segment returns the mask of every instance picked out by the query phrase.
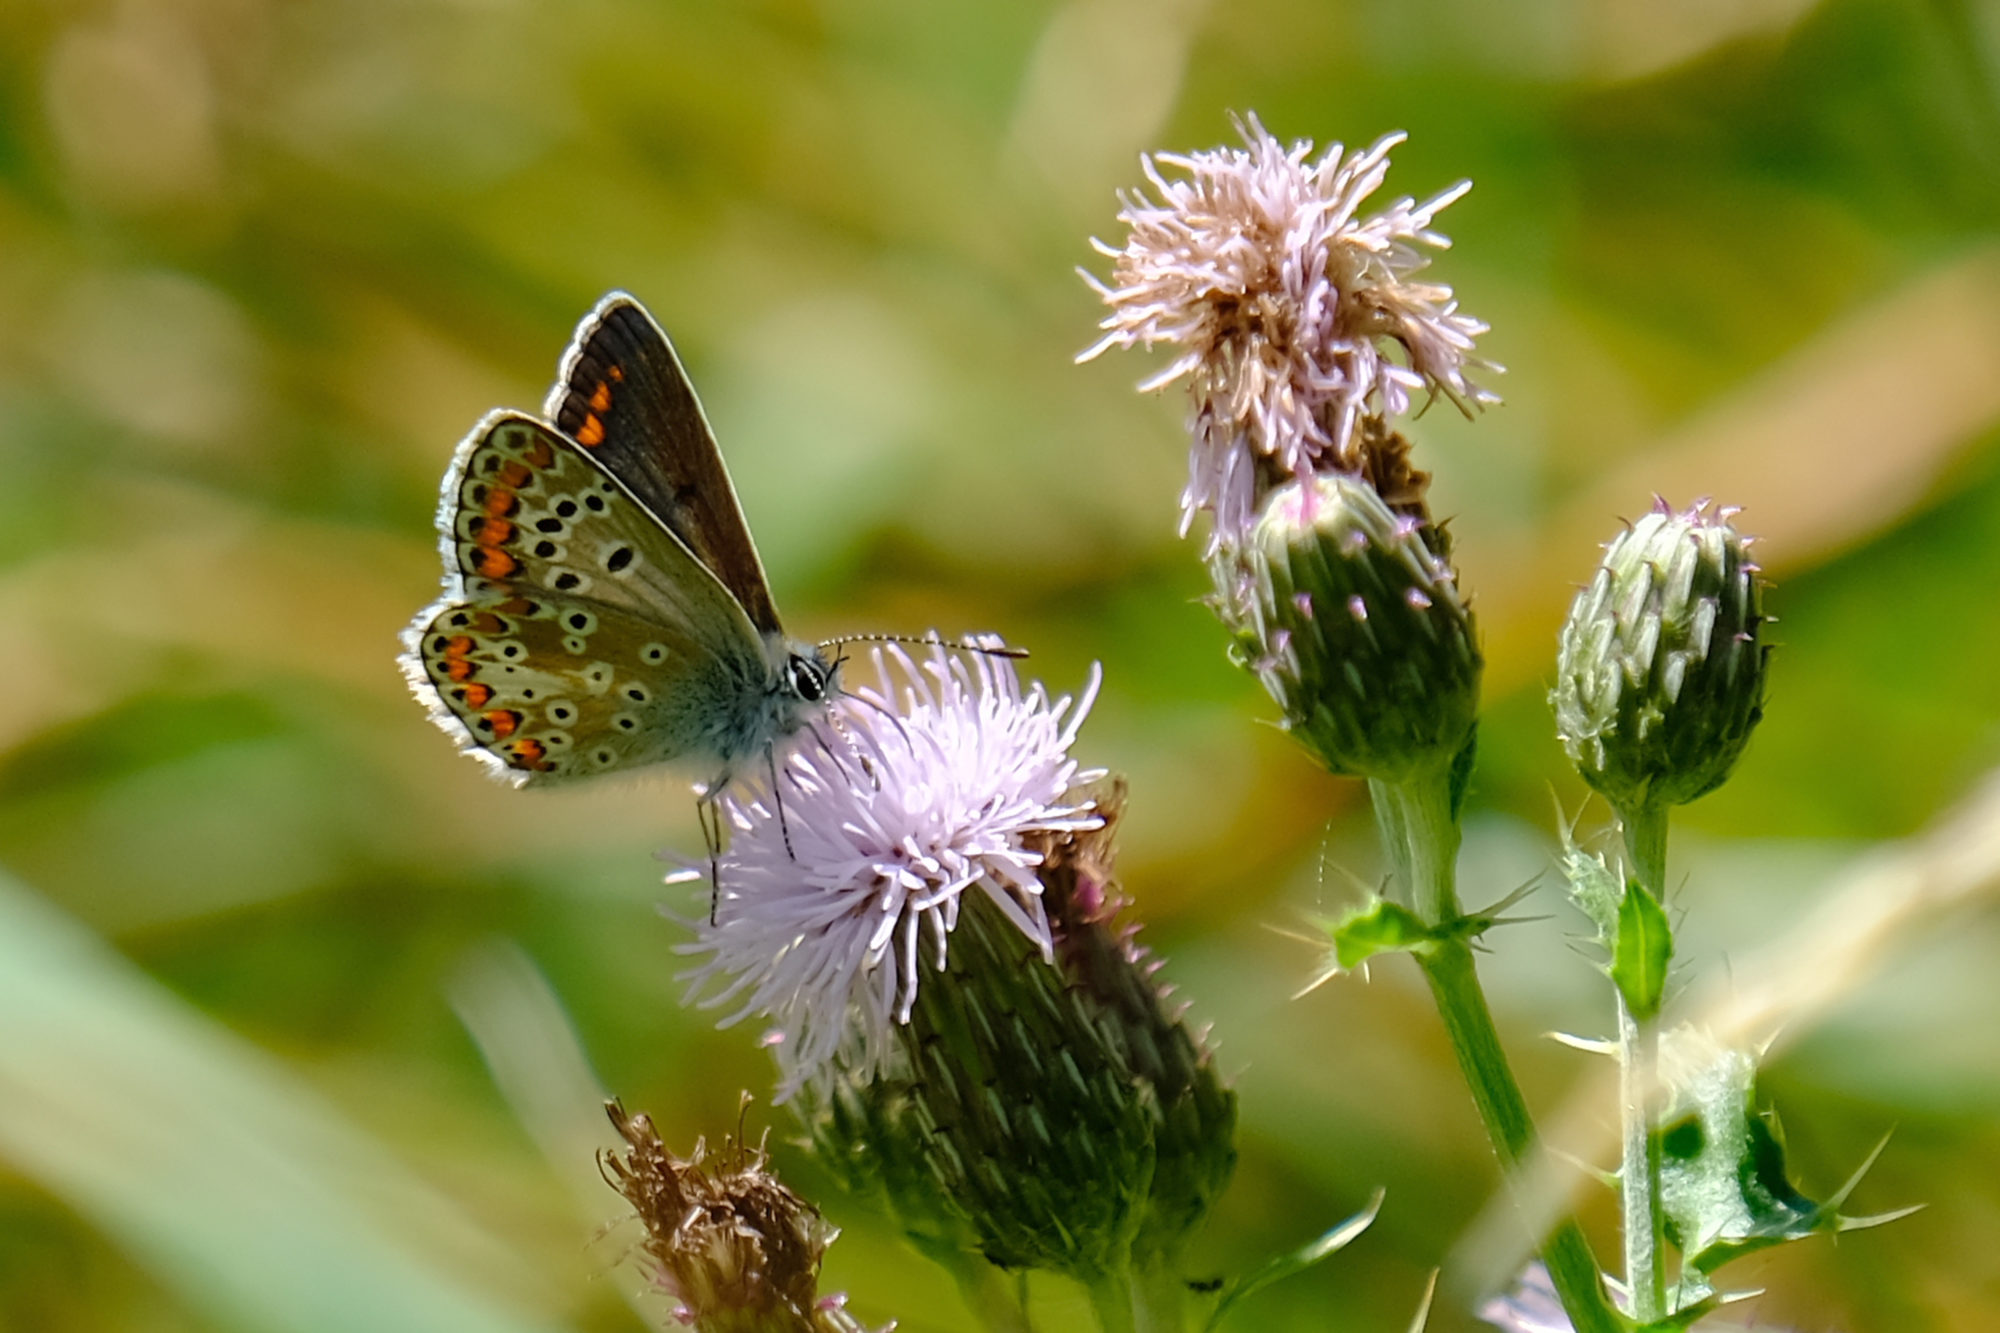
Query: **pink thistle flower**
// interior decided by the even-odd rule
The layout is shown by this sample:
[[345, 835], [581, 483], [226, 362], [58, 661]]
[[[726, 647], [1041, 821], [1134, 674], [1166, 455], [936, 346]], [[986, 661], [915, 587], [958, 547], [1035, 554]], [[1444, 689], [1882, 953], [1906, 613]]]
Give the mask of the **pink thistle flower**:
[[920, 959], [941, 970], [965, 893], [983, 892], [1047, 959], [1054, 951], [1039, 875], [1047, 833], [1092, 829], [1103, 822], [1091, 803], [1070, 794], [1103, 773], [1082, 770], [1067, 753], [1099, 687], [1095, 667], [1079, 699], [1050, 699], [1039, 683], [1024, 691], [1006, 659], [933, 650], [921, 664], [893, 645], [872, 654], [879, 685], [855, 690], [835, 705], [830, 724], [815, 727], [780, 764], [776, 797], [768, 787], [742, 787], [723, 796], [720, 809], [734, 831], [730, 848], [718, 863], [719, 893], [713, 920], [685, 950], [707, 959], [689, 974], [690, 1000], [706, 1007], [734, 1005], [724, 1025], [758, 1014], [770, 1020], [781, 1073], [778, 1100], [788, 1099], [835, 1059], [855, 1073], [882, 1069], [890, 1058], [892, 1025], [908, 1021], [920, 981]]
[[[1432, 227], [1437, 214], [1471, 187], [1464, 181], [1421, 204], [1407, 197], [1364, 219], [1360, 207], [1383, 183], [1399, 132], [1351, 155], [1337, 142], [1313, 161], [1310, 140], [1283, 147], [1253, 115], [1237, 123], [1246, 148], [1141, 157], [1142, 168], [1159, 195], [1158, 203], [1142, 192], [1120, 195], [1129, 235], [1122, 250], [1092, 241], [1115, 265], [1110, 285], [1083, 274], [1111, 308], [1100, 340], [1077, 358], [1088, 361], [1109, 348], [1170, 343], [1182, 350], [1166, 369], [1139, 386], [1147, 392], [1187, 376], [1192, 388], [1190, 479], [1182, 498], [1182, 534], [1202, 509], [1215, 517], [1209, 548], [1240, 539], [1254, 522], [1258, 500], [1273, 483], [1323, 470], [1362, 471], [1364, 419], [1406, 413], [1417, 391], [1443, 396], [1467, 412], [1499, 399], [1470, 378], [1469, 371], [1500, 369], [1472, 354], [1487, 325], [1458, 311], [1450, 288], [1413, 279], [1450, 240]], [[1161, 164], [1186, 174], [1170, 181]]]

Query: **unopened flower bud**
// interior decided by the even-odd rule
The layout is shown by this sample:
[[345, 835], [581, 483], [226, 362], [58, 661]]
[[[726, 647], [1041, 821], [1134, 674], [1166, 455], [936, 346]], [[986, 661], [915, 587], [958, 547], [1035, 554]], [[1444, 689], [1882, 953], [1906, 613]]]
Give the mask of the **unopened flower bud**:
[[1768, 647], [1759, 639], [1763, 618], [1757, 567], [1745, 553], [1749, 541], [1728, 524], [1733, 510], [1708, 511], [1705, 503], [1674, 513], [1663, 502], [1610, 544], [1592, 582], [1577, 594], [1561, 634], [1557, 679], [1551, 698], [1561, 742], [1583, 778], [1622, 811], [1687, 803], [1724, 782], [1761, 717]]
[[1217, 556], [1218, 611], [1237, 634], [1236, 657], [1257, 676], [1283, 711], [1283, 725], [1331, 771], [1398, 783], [1445, 770], [1473, 737], [1482, 662], [1471, 615], [1460, 595], [1438, 531], [1420, 514], [1398, 512], [1366, 480], [1342, 474], [1324, 474], [1274, 490], [1244, 547]]

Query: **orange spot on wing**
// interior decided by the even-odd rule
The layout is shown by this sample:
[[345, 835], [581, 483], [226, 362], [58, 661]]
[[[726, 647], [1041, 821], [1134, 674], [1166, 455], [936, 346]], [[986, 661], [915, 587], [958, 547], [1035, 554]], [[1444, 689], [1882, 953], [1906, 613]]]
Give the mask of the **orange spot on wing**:
[[480, 683], [474, 682], [467, 685], [459, 692], [465, 703], [473, 709], [480, 709], [491, 699], [493, 692], [489, 687]]
[[473, 649], [475, 643], [470, 636], [458, 635], [448, 639], [444, 650], [445, 670], [448, 678], [455, 682], [464, 682], [476, 673], [477, 665], [465, 659]]
[[556, 460], [553, 451], [546, 440], [537, 436], [525, 454], [525, 458], [529, 465], [538, 470], [544, 470], [550, 468]]
[[521, 714], [511, 710], [499, 709], [482, 714], [489, 724], [496, 738], [504, 740], [517, 730], [522, 720]]
[[505, 518], [487, 517], [474, 534], [474, 539], [477, 544], [484, 547], [497, 547], [507, 544], [512, 538], [516, 529], [514, 524]]
[[607, 373], [610, 380], [616, 382], [622, 382], [625, 377], [621, 366], [614, 364], [607, 368]]
[[533, 614], [536, 608], [534, 603], [525, 597], [514, 597], [498, 605], [496, 609], [501, 613], [519, 616], [527, 616]]
[[492, 635], [504, 632], [508, 627], [498, 616], [490, 612], [481, 611], [473, 616], [470, 627], [479, 633]]
[[519, 508], [518, 498], [512, 491], [496, 487], [489, 489], [484, 502], [484, 511], [489, 517], [503, 519], [511, 517]]
[[506, 552], [496, 548], [480, 547], [474, 561], [475, 572], [486, 578], [502, 578], [512, 574], [519, 568], [519, 562]]
[[523, 738], [507, 748], [514, 766], [535, 771], [546, 771], [552, 766], [544, 762], [546, 749], [540, 742], [530, 738]]
[[608, 410], [611, 400], [611, 390], [609, 381], [599, 383], [589, 400], [589, 404], [592, 410], [597, 413], [602, 413]]
[[604, 428], [601, 420], [595, 413], [586, 417], [578, 429], [575, 437], [579, 443], [587, 447], [594, 447], [604, 440]]
[[530, 470], [524, 463], [517, 461], [509, 461], [496, 472], [496, 479], [502, 486], [511, 490], [516, 490], [526, 485], [533, 475]]

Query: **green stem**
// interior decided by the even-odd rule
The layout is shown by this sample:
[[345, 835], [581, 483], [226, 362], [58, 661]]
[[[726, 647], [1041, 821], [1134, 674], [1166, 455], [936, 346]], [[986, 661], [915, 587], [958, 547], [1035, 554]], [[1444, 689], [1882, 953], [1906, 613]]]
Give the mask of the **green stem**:
[[1186, 1285], [1171, 1264], [1161, 1263], [1146, 1267], [1136, 1274], [1133, 1289], [1135, 1320], [1139, 1333], [1182, 1333], [1186, 1326]]
[[950, 1271], [965, 1303], [988, 1333], [1034, 1333], [1025, 1310], [1024, 1292], [1013, 1288], [1003, 1272], [976, 1255], [955, 1251], [949, 1254], [931, 1253], [934, 1258]]
[[1628, 811], [1618, 811], [1626, 845], [1636, 877], [1659, 900], [1664, 903], [1667, 830], [1667, 808], [1661, 805], [1645, 804]]
[[[1452, 939], [1419, 958], [1459, 1063], [1510, 1187], [1532, 1150], [1535, 1134], [1529, 1111], [1506, 1058], [1478, 980], [1470, 947]], [[1576, 1222], [1567, 1218], [1548, 1235], [1539, 1252], [1577, 1333], [1615, 1333], [1621, 1326], [1605, 1297], [1595, 1257]]]
[[[1447, 936], [1417, 955], [1462, 1071], [1511, 1189], [1519, 1170], [1533, 1150], [1535, 1132], [1526, 1102], [1512, 1073], [1479, 982], [1471, 949], [1464, 939]], [[1370, 782], [1385, 844], [1411, 906], [1429, 925], [1441, 925], [1459, 917], [1454, 868], [1461, 835], [1450, 810], [1448, 778], [1442, 775], [1405, 784]], [[1618, 1333], [1622, 1322], [1606, 1300], [1596, 1259], [1576, 1222], [1566, 1219], [1547, 1236], [1539, 1252], [1576, 1333]]]
[[1654, 1128], [1652, 1092], [1657, 1070], [1658, 1032], [1654, 1022], [1635, 1020], [1621, 992], [1617, 997], [1620, 1070], [1621, 1152], [1620, 1184], [1626, 1281], [1632, 1294], [1632, 1314], [1643, 1325], [1666, 1315], [1664, 1267], [1662, 1263], [1663, 1219], [1659, 1195], [1660, 1147]]
[[1120, 1273], [1090, 1284], [1087, 1289], [1099, 1329], [1104, 1333], [1138, 1333], [1134, 1307], [1134, 1290], [1128, 1275]]
[[1429, 925], [1436, 926], [1461, 915], [1455, 891], [1455, 865], [1462, 835], [1451, 811], [1448, 773], [1399, 784], [1370, 779], [1369, 786], [1381, 837], [1397, 873], [1391, 889]]
[[1102, 1333], [1184, 1333], [1186, 1326], [1183, 1282], [1168, 1264], [1156, 1264], [1103, 1279], [1087, 1288]]
[[[1632, 1313], [1641, 1324], [1661, 1319], [1667, 1314], [1664, 1254], [1664, 1223], [1660, 1193], [1661, 1146], [1657, 1126], [1659, 1028], [1654, 1017], [1635, 1018], [1621, 993], [1617, 997], [1621, 1098], [1621, 1191], [1626, 1279], [1632, 1295]], [[1658, 901], [1664, 903], [1667, 807], [1648, 803], [1619, 813], [1633, 873], [1640, 885]]]

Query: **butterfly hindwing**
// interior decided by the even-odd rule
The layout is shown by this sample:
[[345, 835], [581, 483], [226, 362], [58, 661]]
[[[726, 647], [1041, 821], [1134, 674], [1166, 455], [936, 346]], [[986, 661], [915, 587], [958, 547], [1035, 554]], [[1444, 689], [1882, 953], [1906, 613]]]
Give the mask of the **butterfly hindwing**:
[[722, 666], [691, 634], [613, 606], [499, 581], [473, 578], [411, 626], [404, 668], [442, 726], [511, 782], [537, 785], [670, 760], [705, 747], [701, 718], [743, 707], [741, 693], [762, 688]]
[[772, 673], [762, 638], [731, 595], [685, 545], [578, 445], [524, 413], [496, 412], [484, 419], [463, 444], [446, 478], [438, 520], [447, 574], [445, 594], [405, 632], [404, 670], [441, 725], [517, 783], [544, 782], [696, 754], [730, 753], [734, 740], [726, 725], [757, 716]]
[[733, 596], [760, 634], [778, 634], [779, 622], [766, 579], [731, 482], [698, 399], [670, 341], [642, 305], [620, 292], [605, 297], [578, 329], [545, 410], [549, 418], [666, 525]]

